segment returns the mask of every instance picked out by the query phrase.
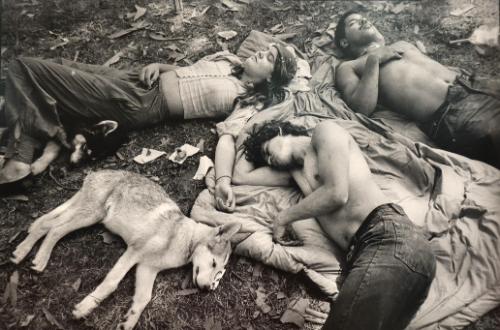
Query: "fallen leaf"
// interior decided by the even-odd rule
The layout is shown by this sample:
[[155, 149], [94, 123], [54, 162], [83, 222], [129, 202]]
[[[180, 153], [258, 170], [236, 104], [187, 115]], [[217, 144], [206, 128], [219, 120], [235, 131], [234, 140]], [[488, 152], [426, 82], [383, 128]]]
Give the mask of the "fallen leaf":
[[270, 28], [269, 31], [274, 34], [283, 32], [285, 28], [284, 28], [283, 24], [279, 23], [281, 24], [278, 24]]
[[278, 291], [276, 298], [280, 300], [285, 298], [287, 297], [285, 293], [281, 291], [279, 293]]
[[222, 31], [217, 33], [217, 35], [226, 40], [229, 40], [234, 38], [237, 34], [237, 32], [232, 30], [228, 30], [230, 31]]
[[3, 54], [7, 51], [8, 47], [1, 47], [1, 56], [3, 56]]
[[196, 288], [191, 288], [193, 289], [185, 289], [176, 291], [175, 294], [177, 296], [186, 296], [194, 294], [199, 292], [200, 291]]
[[8, 243], [12, 243], [19, 235], [21, 232], [22, 231], [20, 231], [16, 232], [9, 240]]
[[240, 5], [237, 4], [230, 0], [221, 0], [221, 3], [225, 6], [231, 11], [233, 11], [235, 12], [240, 10], [241, 9]]
[[462, 8], [458, 8], [450, 12], [450, 15], [453, 16], [461, 16], [463, 15], [474, 8], [475, 8], [475, 5], [471, 4], [468, 5]]
[[271, 310], [271, 308], [265, 301], [267, 297], [267, 293], [266, 295], [265, 290], [263, 287], [259, 286], [259, 288], [255, 291], [257, 298], [256, 296], [255, 302], [258, 308], [265, 314], [269, 313]]
[[204, 330], [222, 330], [222, 326], [220, 321], [216, 321], [214, 317], [212, 316], [211, 316], [205, 320], [204, 325]]
[[118, 158], [122, 161], [126, 159], [125, 158], [121, 153], [117, 151], [115, 154], [117, 158]]
[[398, 14], [405, 10], [407, 6], [407, 4], [403, 3], [399, 3], [398, 5], [394, 6], [391, 10], [392, 13], [397, 14]]
[[117, 240], [116, 236], [106, 231], [99, 234], [102, 238], [104, 243], [107, 244], [111, 244], [115, 241], [117, 241]]
[[309, 300], [302, 298], [300, 299], [294, 300], [288, 305], [287, 309], [279, 320], [283, 323], [292, 323], [298, 326], [299, 328], [303, 328], [305, 320], [303, 316], [305, 311], [309, 304]]
[[151, 23], [147, 23], [144, 21], [139, 21], [134, 23], [133, 23], [131, 28], [125, 29], [114, 33], [108, 36], [109, 39], [114, 39], [122, 37], [128, 34], [148, 27], [151, 26]]
[[13, 195], [2, 197], [3, 198], [7, 200], [13, 200], [17, 201], [28, 202], [29, 200], [29, 198], [25, 195], [19, 194], [15, 194], [17, 195]]
[[120, 51], [114, 55], [103, 64], [104, 67], [109, 67], [109, 66], [118, 62], [124, 54], [122, 51]]
[[256, 263], [254, 266], [252, 276], [253, 279], [259, 279], [262, 275], [263, 267], [261, 263]]
[[148, 6], [152, 11], [152, 16], [163, 16], [169, 13], [172, 9], [170, 4], [166, 2], [161, 2], [163, 3], [149, 3]]
[[236, 19], [235, 22], [239, 27], [245, 27], [248, 26], [240, 21], [240, 20]]
[[469, 38], [470, 42], [475, 45], [483, 45], [493, 47], [498, 45], [499, 26], [492, 26], [482, 25], [476, 28], [472, 34]]
[[53, 46], [50, 47], [50, 50], [54, 50], [60, 47], [62, 47], [69, 43], [69, 39], [64, 37], [61, 39], [62, 41], [58, 43]]
[[161, 41], [166, 41], [170, 39], [166, 37], [164, 33], [160, 32], [150, 32], [149, 35], [150, 38], [154, 40]]
[[416, 47], [424, 54], [428, 53], [427, 52], [425, 45], [421, 41], [417, 40], [416, 43]]
[[285, 33], [281, 34], [275, 34], [274, 37], [280, 40], [285, 41], [289, 39], [293, 38], [298, 35], [296, 34], [298, 33]]
[[27, 327], [31, 322], [34, 319], [35, 315], [33, 314], [29, 314], [31, 315], [27, 315], [25, 319], [20, 323], [20, 327]]
[[204, 152], [204, 147], [205, 141], [202, 137], [202, 140], [201, 138], [196, 146], [199, 150], [200, 149], [201, 154], [202, 153]]
[[135, 5], [136, 11], [135, 15], [133, 20], [135, 21], [141, 17], [146, 13], [146, 8], [138, 6], [139, 5]]
[[414, 34], [418, 34], [420, 30], [419, 26], [417, 25], [415, 25], [413, 31]]
[[55, 326], [59, 329], [63, 330], [64, 329], [62, 326], [55, 318], [46, 308], [42, 307], [42, 310], [46, 318], [49, 322], [50, 323]]
[[260, 315], [260, 311], [256, 310], [256, 312], [255, 310], [252, 316], [253, 319], [255, 319]]
[[74, 291], [77, 292], [78, 292], [79, 289], [81, 285], [81, 278], [79, 278], [71, 285]]

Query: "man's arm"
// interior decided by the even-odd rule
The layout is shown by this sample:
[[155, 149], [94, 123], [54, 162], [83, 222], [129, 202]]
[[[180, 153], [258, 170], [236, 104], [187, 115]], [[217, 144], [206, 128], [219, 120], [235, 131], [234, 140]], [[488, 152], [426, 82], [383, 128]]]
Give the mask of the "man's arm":
[[337, 69], [336, 78], [336, 84], [341, 92], [343, 97], [346, 102], [354, 111], [359, 112], [368, 116], [373, 112], [377, 104], [378, 98], [379, 66], [379, 61], [377, 56], [369, 55], [366, 60], [362, 74], [360, 79], [356, 73], [356, 65], [359, 65], [358, 60], [351, 61], [342, 63]]
[[382, 46], [371, 52], [367, 55], [354, 60], [342, 63], [337, 69], [336, 78], [336, 85], [342, 93], [343, 97], [346, 102], [354, 111], [362, 113], [368, 116], [374, 111], [378, 101], [379, 87], [379, 67], [390, 61], [402, 58], [402, 53], [395, 50], [387, 46]]
[[280, 213], [277, 220], [280, 226], [284, 226], [294, 221], [324, 215], [333, 212], [346, 204], [348, 199], [349, 183], [349, 146], [350, 136], [346, 131], [336, 124], [331, 122], [325, 122], [318, 125], [314, 132], [311, 143], [317, 154], [318, 173], [322, 181], [322, 185], [298, 203]]
[[247, 185], [270, 186], [291, 186], [292, 178], [290, 172], [277, 170], [267, 166], [256, 168], [251, 162], [247, 161], [242, 151], [237, 154], [238, 159], [234, 168], [233, 175], [233, 184], [238, 185]]

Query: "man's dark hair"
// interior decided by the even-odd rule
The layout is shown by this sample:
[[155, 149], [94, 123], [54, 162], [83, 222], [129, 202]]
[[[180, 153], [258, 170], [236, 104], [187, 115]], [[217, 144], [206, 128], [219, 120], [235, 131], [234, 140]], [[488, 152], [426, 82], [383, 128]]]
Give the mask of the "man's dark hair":
[[248, 161], [253, 163], [257, 167], [268, 165], [262, 155], [262, 146], [265, 142], [270, 140], [279, 135], [286, 136], [286, 135], [299, 136], [308, 136], [307, 128], [292, 124], [290, 122], [278, 121], [275, 120], [264, 123], [262, 126], [254, 125], [252, 130], [249, 135], [243, 143], [241, 147], [244, 151], [245, 157]]
[[348, 17], [354, 14], [360, 14], [360, 11], [356, 10], [351, 10], [346, 12], [340, 17], [340, 18], [336, 26], [335, 31], [334, 37], [335, 45], [341, 50], [345, 51], [341, 46], [340, 41], [345, 38], [346, 34], [345, 29], [346, 31], [346, 21]]

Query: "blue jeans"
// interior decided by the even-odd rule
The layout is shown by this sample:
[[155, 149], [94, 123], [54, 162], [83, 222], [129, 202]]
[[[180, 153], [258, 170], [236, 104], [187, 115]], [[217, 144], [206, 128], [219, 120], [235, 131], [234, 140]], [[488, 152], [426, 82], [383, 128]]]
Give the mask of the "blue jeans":
[[347, 256], [347, 266], [345, 270], [345, 278], [343, 282], [337, 299], [333, 305], [323, 329], [333, 329], [344, 330], [357, 329], [382, 330], [403, 329], [408, 325], [427, 295], [431, 283], [435, 274], [436, 261], [428, 241], [407, 216], [401, 207], [395, 204], [384, 204], [374, 209], [360, 227], [352, 240], [350, 250]]

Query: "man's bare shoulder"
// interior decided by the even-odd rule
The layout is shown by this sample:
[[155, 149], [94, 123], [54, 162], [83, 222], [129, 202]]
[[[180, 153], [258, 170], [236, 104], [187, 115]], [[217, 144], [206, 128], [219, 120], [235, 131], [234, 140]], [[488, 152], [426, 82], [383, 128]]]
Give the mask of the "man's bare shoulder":
[[340, 140], [344, 137], [348, 137], [349, 133], [345, 129], [339, 125], [333, 120], [328, 120], [322, 122], [315, 127], [313, 134], [313, 141], [324, 140], [328, 140], [334, 143]]

